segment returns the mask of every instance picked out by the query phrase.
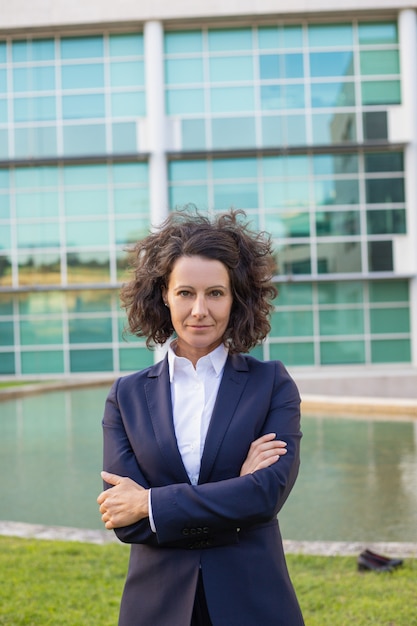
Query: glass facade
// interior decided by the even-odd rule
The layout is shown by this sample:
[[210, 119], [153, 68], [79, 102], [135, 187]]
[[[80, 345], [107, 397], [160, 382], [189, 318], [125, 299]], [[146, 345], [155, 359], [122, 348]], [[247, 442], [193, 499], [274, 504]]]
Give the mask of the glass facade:
[[[269, 23], [246, 28], [195, 28], [191, 30], [165, 30], [160, 62], [164, 69], [164, 101], [168, 127], [175, 130], [174, 148], [165, 150], [167, 169], [168, 211], [192, 203], [203, 211], [223, 211], [232, 207], [244, 209], [253, 227], [273, 234], [279, 291], [269, 338], [254, 354], [266, 359], [280, 359], [290, 366], [322, 366], [338, 364], [410, 363], [411, 359], [410, 281], [400, 268], [401, 247], [409, 235], [404, 149], [389, 142], [388, 110], [401, 105], [401, 72], [397, 21], [348, 21], [331, 23]], [[145, 32], [0, 40], [0, 375], [41, 376], [136, 370], [155, 360], [142, 341], [123, 334], [125, 316], [118, 303], [118, 289], [126, 276], [127, 246], [147, 233], [152, 223], [151, 155], [143, 129], [147, 124], [146, 94], [152, 79], [148, 71], [154, 61], [145, 58]]]

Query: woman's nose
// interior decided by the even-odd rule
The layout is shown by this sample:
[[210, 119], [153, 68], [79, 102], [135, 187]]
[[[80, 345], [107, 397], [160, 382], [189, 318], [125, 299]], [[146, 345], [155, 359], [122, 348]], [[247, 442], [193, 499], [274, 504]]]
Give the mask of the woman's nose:
[[203, 317], [208, 314], [207, 313], [207, 308], [205, 300], [206, 299], [202, 296], [197, 296], [193, 304], [192, 313], [193, 316], [199, 317]]

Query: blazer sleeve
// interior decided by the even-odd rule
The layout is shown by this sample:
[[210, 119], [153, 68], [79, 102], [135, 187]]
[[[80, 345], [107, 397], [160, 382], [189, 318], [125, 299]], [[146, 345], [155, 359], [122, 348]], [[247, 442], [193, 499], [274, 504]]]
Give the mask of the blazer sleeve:
[[[299, 454], [301, 434], [300, 427], [300, 398], [296, 385], [280, 362], [275, 362], [275, 378], [269, 409], [260, 435], [275, 432], [278, 438], [287, 442], [287, 453], [271, 466], [248, 475], [193, 486], [188, 484], [175, 484], [152, 489], [152, 508], [159, 544], [165, 544], [180, 541], [202, 530], [207, 536], [218, 533], [224, 533], [271, 520], [279, 512], [293, 487], [298, 473], [300, 460]], [[262, 386], [257, 391], [262, 394]]]
[[[120, 379], [113, 384], [107, 397], [102, 425], [103, 425], [103, 467], [105, 471], [123, 476], [128, 476], [143, 487], [147, 489], [149, 485], [139, 466], [123, 425], [117, 398]], [[151, 545], [158, 545], [157, 537], [150, 527], [149, 517], [135, 524], [125, 527], [114, 529], [115, 533], [120, 540], [127, 543], [145, 543]], [[111, 488], [111, 485], [104, 482], [104, 489]]]

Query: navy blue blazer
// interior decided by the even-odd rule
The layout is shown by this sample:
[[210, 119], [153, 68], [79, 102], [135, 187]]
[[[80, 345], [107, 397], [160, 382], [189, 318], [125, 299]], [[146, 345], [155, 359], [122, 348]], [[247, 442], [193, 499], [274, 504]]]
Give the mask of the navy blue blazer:
[[[121, 378], [114, 383], [107, 398], [103, 421], [104, 443], [104, 470], [129, 477], [146, 488], [152, 488], [152, 509], [157, 532], [152, 532], [148, 519], [115, 531], [121, 541], [132, 544], [129, 567], [121, 604], [119, 626], [186, 626], [190, 624], [198, 574], [201, 567], [209, 612], [214, 626], [302, 626], [304, 622], [287, 570], [277, 516], [295, 483], [299, 466], [300, 427], [299, 396], [296, 384], [279, 361], [262, 362], [245, 355], [230, 355], [227, 360], [202, 455], [199, 485], [191, 486], [178, 449], [174, 430], [167, 359], [142, 371]], [[252, 442], [270, 431], [286, 442], [288, 452], [270, 467], [239, 478], [240, 470]]]

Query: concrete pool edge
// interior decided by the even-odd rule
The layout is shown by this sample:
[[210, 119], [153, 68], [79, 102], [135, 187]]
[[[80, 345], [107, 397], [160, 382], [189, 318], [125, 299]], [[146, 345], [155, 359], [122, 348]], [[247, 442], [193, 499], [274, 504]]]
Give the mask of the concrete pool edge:
[[[390, 556], [404, 558], [417, 558], [417, 543], [405, 542], [340, 542], [318, 541], [302, 541], [284, 540], [284, 549], [287, 554], [297, 554], [327, 556], [356, 556], [365, 548]], [[46, 540], [71, 541], [104, 545], [111, 543], [120, 543], [114, 534], [108, 531], [56, 526], [51, 526], [8, 521], [0, 521], [0, 535], [20, 538]]]

